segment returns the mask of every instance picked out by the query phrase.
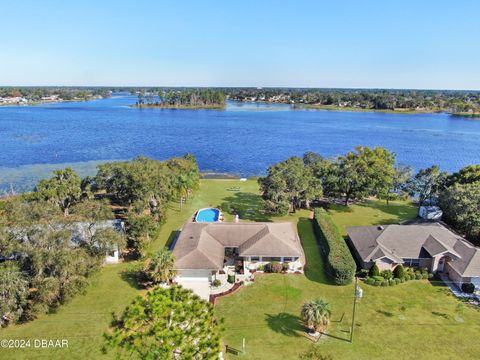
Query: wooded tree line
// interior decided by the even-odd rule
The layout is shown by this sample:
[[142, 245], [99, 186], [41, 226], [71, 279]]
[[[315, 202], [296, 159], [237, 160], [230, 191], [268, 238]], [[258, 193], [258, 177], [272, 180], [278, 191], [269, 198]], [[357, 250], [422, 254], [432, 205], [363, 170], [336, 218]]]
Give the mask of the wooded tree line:
[[329, 105], [341, 107], [355, 107], [363, 109], [391, 110], [395, 109], [445, 111], [454, 113], [465, 112], [480, 112], [480, 92], [476, 91], [430, 90], [394, 90], [372, 89], [295, 89], [269, 88], [263, 89], [247, 88], [225, 89], [228, 99], [242, 101], [260, 101], [314, 105]]
[[[84, 289], [90, 276], [103, 264], [106, 254], [114, 248], [132, 248], [131, 253], [141, 257], [149, 240], [163, 220], [168, 202], [191, 196], [199, 183], [198, 165], [194, 156], [188, 155], [182, 158], [174, 158], [163, 162], [142, 157], [132, 161], [108, 163], [100, 166], [96, 177], [81, 178], [72, 168], [55, 171], [52, 178], [40, 181], [33, 192], [0, 201], [0, 327], [19, 321], [26, 321], [34, 318], [39, 314], [56, 308]], [[110, 226], [101, 226], [107, 221], [115, 218], [111, 205], [121, 206], [127, 221], [126, 235]]]
[[265, 206], [265, 211], [272, 214], [283, 214], [301, 207], [309, 207], [312, 201], [323, 199], [334, 201], [341, 200], [346, 207], [352, 201], [358, 201], [371, 196], [388, 201], [410, 196], [417, 200], [420, 205], [439, 205], [444, 213], [444, 220], [466, 236], [472, 242], [480, 244], [480, 165], [468, 166], [453, 174], [442, 172], [438, 166], [422, 169], [415, 174], [412, 168], [396, 164], [395, 154], [382, 147], [371, 148], [358, 146], [356, 149], [334, 159], [327, 159], [316, 153], [308, 152], [302, 157], [293, 157], [272, 166], [268, 169], [267, 176], [260, 178], [259, 182]]
[[178, 106], [190, 106], [194, 107], [199, 106], [224, 106], [226, 97], [223, 91], [211, 89], [166, 89], [158, 91], [158, 93], [152, 92], [139, 92], [137, 105]]
[[85, 100], [89, 99], [95, 96], [100, 96], [104, 98], [109, 97], [111, 94], [109, 89], [105, 88], [83, 88], [61, 87], [0, 87], [0, 97], [23, 97], [31, 101], [40, 101], [44, 97], [55, 95], [57, 95], [59, 99], [66, 100], [80, 99]]

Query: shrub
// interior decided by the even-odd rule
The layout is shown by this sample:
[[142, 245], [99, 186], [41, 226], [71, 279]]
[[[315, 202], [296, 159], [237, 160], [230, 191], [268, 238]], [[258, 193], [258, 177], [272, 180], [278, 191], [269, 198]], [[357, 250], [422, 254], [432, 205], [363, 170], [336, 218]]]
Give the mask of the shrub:
[[381, 275], [384, 279], [389, 280], [393, 278], [393, 272], [390, 270], [383, 270], [381, 273]]
[[377, 264], [374, 263], [372, 267], [371, 267], [369, 271], [369, 275], [373, 277], [374, 276], [378, 276], [380, 275], [380, 271], [377, 265]]
[[289, 270], [289, 264], [287, 263], [282, 263], [282, 271], [285, 272]]
[[227, 281], [232, 284], [235, 283], [235, 275], [233, 274], [229, 274], [227, 277]]
[[429, 273], [428, 275], [428, 271], [427, 273], [423, 272], [422, 275], [422, 279], [428, 279]]
[[257, 271], [263, 271], [261, 272], [265, 271], [265, 266], [264, 265], [260, 265], [257, 267]]
[[416, 274], [415, 277], [416, 280], [421, 280], [423, 278], [422, 274]]
[[376, 279], [373, 285], [375, 286], [379, 286], [382, 285], [383, 281], [377, 280]]
[[221, 281], [219, 279], [215, 279], [212, 283], [213, 286], [215, 287], [219, 287], [221, 285]]
[[432, 273], [428, 273], [428, 279], [432, 279], [434, 276], [434, 274]]
[[369, 270], [365, 269], [361, 269], [358, 273], [358, 277], [361, 278], [365, 278], [369, 276]]
[[463, 283], [461, 287], [463, 292], [470, 294], [474, 293], [475, 289], [475, 288], [474, 284], [470, 283]]
[[367, 283], [369, 285], [374, 285], [374, 284], [376, 280], [372, 278], [365, 278], [365, 283]]
[[393, 286], [397, 284], [394, 279], [389, 279], [388, 282], [389, 282], [389, 286]]
[[404, 278], [406, 277], [402, 278], [399, 279], [401, 283], [403, 283], [407, 280]]
[[400, 284], [402, 282], [401, 279], [397, 278], [394, 278], [396, 279], [392, 279], [394, 280], [396, 285]]
[[373, 276], [372, 278], [379, 281], [383, 281], [385, 279], [381, 276], [379, 275], [377, 276]]
[[269, 263], [265, 264], [264, 269], [265, 272], [270, 273], [278, 273], [282, 272], [283, 268], [282, 264], [277, 262], [272, 262], [274, 263]]
[[389, 286], [389, 284], [388, 280], [383, 280], [381, 283], [381, 285], [382, 287], [387, 286]]
[[340, 285], [351, 283], [356, 270], [356, 265], [348, 247], [330, 216], [328, 214], [323, 208], [315, 208], [314, 225], [314, 229], [316, 234], [317, 240], [321, 244], [322, 254], [326, 259], [326, 271], [328, 275], [335, 284]]
[[401, 264], [396, 267], [395, 268], [393, 272], [395, 278], [397, 278], [401, 279], [405, 277], [406, 273], [405, 268]]

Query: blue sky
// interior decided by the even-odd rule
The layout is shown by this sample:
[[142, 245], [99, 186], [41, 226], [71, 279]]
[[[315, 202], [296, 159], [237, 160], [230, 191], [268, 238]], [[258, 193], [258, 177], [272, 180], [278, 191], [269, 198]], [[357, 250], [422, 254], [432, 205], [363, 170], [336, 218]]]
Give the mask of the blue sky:
[[480, 1], [474, 0], [331, 1], [252, 1], [248, 0], [236, 1], [174, 1], [108, 0], [86, 1], [20, 1], [0, 0], [0, 85], [110, 85], [193, 86], [262, 86], [480, 89]]

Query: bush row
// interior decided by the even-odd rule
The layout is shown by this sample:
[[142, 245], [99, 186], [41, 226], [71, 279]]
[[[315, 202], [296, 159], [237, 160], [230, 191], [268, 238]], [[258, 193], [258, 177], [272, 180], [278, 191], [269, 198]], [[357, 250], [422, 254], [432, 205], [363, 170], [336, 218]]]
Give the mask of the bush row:
[[347, 245], [330, 216], [323, 208], [316, 208], [314, 214], [314, 228], [317, 239], [320, 245], [320, 250], [325, 261], [325, 265], [327, 274], [334, 283], [338, 285], [342, 285], [350, 283], [354, 276], [356, 269], [356, 265], [354, 260]]
[[[381, 275], [376, 275], [366, 276], [363, 281], [367, 284], [375, 286], [393, 286], [411, 280], [431, 279], [434, 276], [425, 269], [421, 270], [415, 270], [412, 268], [405, 268], [400, 264], [393, 272], [389, 270], [385, 270], [378, 273]], [[376, 273], [376, 271], [370, 271], [369, 274]]]

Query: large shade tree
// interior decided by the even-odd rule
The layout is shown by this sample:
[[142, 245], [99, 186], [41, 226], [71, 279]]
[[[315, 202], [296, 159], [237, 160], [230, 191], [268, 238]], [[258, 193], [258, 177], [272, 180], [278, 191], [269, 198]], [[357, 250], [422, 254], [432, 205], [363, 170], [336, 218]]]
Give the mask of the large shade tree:
[[475, 182], [465, 184], [457, 183], [443, 190], [440, 195], [439, 202], [444, 214], [445, 219], [459, 230], [465, 233], [468, 239], [480, 245], [480, 182]]
[[322, 195], [322, 185], [320, 180], [313, 176], [313, 172], [311, 168], [306, 166], [303, 160], [298, 157], [292, 157], [284, 161], [269, 167], [267, 176], [259, 179], [262, 196], [265, 201], [266, 209], [268, 212], [276, 214], [284, 214], [289, 210], [294, 211], [303, 205], [309, 206], [310, 201]]
[[202, 300], [190, 290], [175, 285], [168, 288], [155, 288], [144, 296], [137, 297], [114, 323], [114, 327], [106, 336], [107, 343], [106, 350], [112, 348], [116, 350], [118, 357], [128, 359], [132, 358], [169, 360], [190, 359], [218, 359], [221, 347], [220, 334], [220, 327], [213, 313], [213, 305]]
[[357, 147], [355, 150], [348, 153], [344, 156], [339, 157], [336, 162], [335, 173], [337, 187], [336, 192], [338, 196], [344, 196], [344, 203], [347, 207], [350, 200], [355, 199], [360, 200], [368, 196], [378, 196], [385, 193], [392, 188], [395, 175], [395, 155], [386, 149], [381, 147], [370, 148], [368, 147]]
[[425, 169], [421, 169], [407, 184], [407, 188], [411, 196], [419, 197], [418, 198], [420, 206], [429, 203], [436, 203], [438, 199], [438, 195], [445, 185], [447, 177], [447, 173], [441, 171], [437, 164]]
[[39, 198], [53, 203], [59, 206], [63, 212], [65, 217], [69, 215], [70, 207], [81, 199], [82, 195], [82, 181], [80, 177], [72, 168], [69, 167], [63, 170], [56, 170], [53, 177], [47, 180], [42, 180], [38, 183], [34, 195]]

